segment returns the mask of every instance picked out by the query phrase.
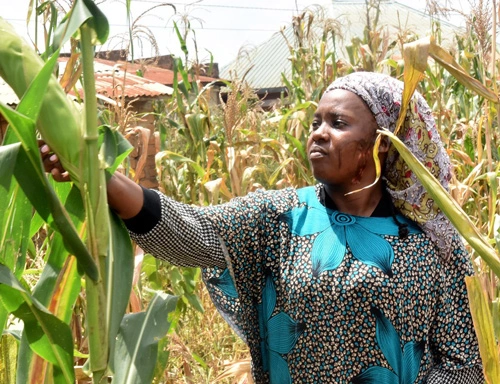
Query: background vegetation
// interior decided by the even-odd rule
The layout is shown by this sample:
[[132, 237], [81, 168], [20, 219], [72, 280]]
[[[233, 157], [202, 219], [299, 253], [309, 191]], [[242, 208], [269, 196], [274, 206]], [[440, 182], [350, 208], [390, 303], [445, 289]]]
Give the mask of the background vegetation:
[[[101, 16], [90, 1], [76, 1], [68, 24], [60, 32], [57, 5], [49, 1], [31, 12], [47, 19], [47, 51], [40, 56], [49, 64], [37, 60], [23, 48], [24, 62], [11, 61], [15, 48], [0, 44], [0, 74], [23, 99], [15, 112], [3, 104], [1, 111], [11, 125], [1, 148], [2, 179], [11, 181], [0, 186], [0, 291], [2, 295], [0, 315], [4, 331], [0, 352], [0, 383], [48, 383], [71, 382], [74, 377], [81, 382], [105, 382], [123, 360], [129, 377], [114, 375], [113, 383], [132, 382], [179, 383], [250, 382], [247, 347], [237, 338], [213, 308], [196, 269], [173, 267], [131, 248], [119, 222], [102, 207], [103, 179], [116, 169], [133, 175], [125, 159], [130, 149], [119, 133], [142, 117], [121, 119], [128, 111], [107, 110], [86, 101], [83, 112], [67, 105], [70, 116], [103, 116], [97, 127], [79, 126], [77, 117], [72, 138], [60, 138], [57, 133], [67, 129], [67, 121], [44, 121], [43, 113], [51, 115], [50, 105], [36, 103], [46, 86], [50, 97], [59, 97], [50, 75], [61, 33], [72, 42], [75, 74], [82, 68], [87, 95], [92, 95], [92, 46], [97, 42], [85, 34], [106, 38]], [[338, 59], [331, 49], [342, 33], [335, 21], [311, 9], [293, 19], [296, 41], [288, 41], [293, 74], [283, 80], [290, 92], [274, 108], [266, 110], [242, 78], [235, 77], [228, 82], [219, 106], [209, 105], [209, 87], [203, 88], [197, 78], [196, 53], [184, 50], [184, 57], [175, 60], [175, 70], [183, 80], [175, 83], [173, 96], [166, 104], [157, 106], [155, 116], [161, 151], [156, 155], [160, 189], [182, 202], [205, 205], [221, 203], [259, 188], [299, 187], [313, 183], [305, 151], [309, 125], [320, 96], [332, 79], [355, 70], [383, 71], [415, 85], [427, 99], [434, 112], [438, 127], [455, 169], [450, 192], [437, 197], [449, 210], [469, 245], [477, 275], [467, 282], [488, 383], [500, 383], [500, 304], [498, 244], [499, 240], [498, 171], [500, 154], [496, 28], [497, 3], [480, 0], [468, 16], [466, 30], [456, 36], [456, 48], [450, 52], [439, 48], [440, 23], [433, 24], [435, 41], [423, 40], [408, 32], [388, 37], [374, 21], [348, 48], [347, 60]], [[36, 138], [41, 136], [57, 151], [59, 146], [68, 148], [66, 167], [71, 170], [75, 185], [53, 183], [45, 178], [36, 159]], [[169, 320], [157, 334], [131, 341], [127, 326], [147, 328], [149, 316]], [[21, 173], [31, 172], [46, 195], [41, 201]], [[178, 38], [182, 47], [192, 32], [186, 19], [180, 21]], [[129, 372], [147, 352], [154, 364], [141, 372]], [[135, 264], [113, 266], [115, 248], [120, 256], [128, 254]], [[21, 334], [21, 320], [37, 329], [36, 335]], [[376, 20], [378, 1], [367, 1], [367, 12]], [[60, 340], [55, 329], [63, 329], [71, 340]], [[63, 240], [74, 235], [85, 240], [85, 244]], [[69, 220], [75, 233], [63, 232]], [[26, 70], [26, 60], [32, 60], [33, 71]], [[37, 341], [41, 334], [48, 338], [41, 346]], [[28, 88], [34, 78], [38, 88]], [[84, 161], [74, 154], [84, 152]], [[11, 174], [4, 171], [9, 163]], [[68, 76], [78, 82], [79, 76]]]

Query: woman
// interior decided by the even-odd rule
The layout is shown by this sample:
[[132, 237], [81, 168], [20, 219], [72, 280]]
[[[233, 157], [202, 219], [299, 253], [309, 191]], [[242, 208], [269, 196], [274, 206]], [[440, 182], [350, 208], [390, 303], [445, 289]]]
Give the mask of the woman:
[[[455, 231], [387, 140], [383, 139], [378, 149], [383, 168], [383, 178], [374, 184], [376, 173], [372, 152], [379, 126], [393, 131], [399, 114], [403, 84], [385, 75], [370, 73], [355, 73], [336, 80], [323, 95], [315, 114], [307, 147], [310, 162], [318, 185], [306, 188], [256, 192], [222, 205], [202, 208], [180, 204], [155, 191], [144, 190], [122, 175], [116, 174], [108, 184], [108, 202], [124, 220], [133, 238], [145, 251], [176, 264], [202, 267], [204, 281], [213, 300], [222, 315], [250, 347], [255, 383], [436, 383], [471, 384], [483, 382], [480, 358], [468, 305], [464, 277], [472, 273], [469, 257]], [[414, 153], [446, 187], [450, 176], [450, 163], [439, 139], [430, 110], [422, 96], [415, 95], [399, 135]], [[57, 159], [49, 156], [47, 147], [42, 150], [47, 168], [53, 167]], [[56, 167], [52, 172], [57, 179], [64, 177]]]

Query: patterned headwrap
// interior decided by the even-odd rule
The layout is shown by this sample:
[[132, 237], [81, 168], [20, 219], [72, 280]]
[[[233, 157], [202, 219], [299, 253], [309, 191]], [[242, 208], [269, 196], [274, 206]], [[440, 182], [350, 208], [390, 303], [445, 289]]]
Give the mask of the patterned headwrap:
[[[408, 167], [395, 148], [391, 145], [387, 157], [383, 176], [395, 207], [405, 216], [419, 224], [424, 231], [439, 247], [441, 255], [446, 258], [451, 250], [452, 237], [457, 234], [453, 226], [429, 195], [416, 176]], [[440, 182], [446, 190], [451, 177], [451, 167], [449, 158], [443, 146], [430, 109], [422, 95], [416, 92], [411, 101], [403, 124], [397, 135], [411, 151], [429, 170]], [[400, 111], [404, 83], [387, 75], [370, 72], [357, 72], [337, 79], [327, 88], [326, 92], [336, 89], [342, 89], [350, 91], [362, 98], [371, 110], [379, 126], [394, 132]]]

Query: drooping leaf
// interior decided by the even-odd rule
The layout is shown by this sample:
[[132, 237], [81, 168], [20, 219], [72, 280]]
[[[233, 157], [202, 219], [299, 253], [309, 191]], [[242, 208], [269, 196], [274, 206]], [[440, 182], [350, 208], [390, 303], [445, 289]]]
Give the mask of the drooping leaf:
[[394, 133], [397, 134], [406, 117], [406, 113], [410, 101], [420, 80], [422, 80], [425, 71], [427, 67], [428, 52], [427, 45], [423, 44], [420, 39], [418, 41], [406, 44], [404, 46], [403, 52], [405, 65], [404, 68], [404, 86], [401, 104], [401, 109]]
[[417, 176], [425, 188], [432, 198], [458, 231], [471, 246], [483, 259], [497, 276], [500, 277], [500, 261], [496, 252], [472, 222], [469, 217], [443, 187], [439, 181], [431, 174], [427, 167], [425, 167], [401, 141], [399, 138], [389, 131], [384, 129], [378, 131], [390, 137], [392, 143], [396, 148], [406, 163]]
[[175, 310], [177, 302], [177, 298], [158, 291], [151, 301], [146, 311], [138, 313], [126, 315], [123, 320], [116, 341], [114, 354], [112, 355], [114, 370], [114, 381], [123, 384], [143, 384], [150, 383], [153, 377], [158, 347], [158, 340], [165, 336], [170, 326], [169, 314]]
[[104, 14], [95, 3], [94, 1], [90, 0], [83, 0], [85, 5], [91, 14], [92, 16], [88, 22], [94, 33], [94, 45], [100, 44], [104, 44], [108, 38], [109, 32], [109, 22]]
[[470, 76], [450, 54], [444, 49], [435, 43], [434, 37], [429, 37], [429, 55], [437, 62], [447, 70], [463, 85], [477, 94], [495, 103], [499, 102], [498, 95], [476, 79]]

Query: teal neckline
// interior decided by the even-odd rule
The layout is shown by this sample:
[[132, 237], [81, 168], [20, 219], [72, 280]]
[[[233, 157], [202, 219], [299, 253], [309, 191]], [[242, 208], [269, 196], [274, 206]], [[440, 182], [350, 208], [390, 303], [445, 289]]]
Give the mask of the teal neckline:
[[[394, 252], [392, 247], [385, 237], [386, 235], [399, 237], [399, 227], [392, 217], [365, 217], [346, 214], [323, 206], [319, 201], [315, 187], [308, 187], [297, 190], [299, 203], [297, 207], [281, 215], [281, 220], [287, 223], [292, 234], [311, 239], [312, 243], [311, 256], [312, 275], [318, 277], [325, 271], [334, 270], [343, 262], [348, 246], [354, 258], [365, 264], [378, 268], [389, 277], [393, 276], [391, 267], [394, 260]], [[421, 232], [420, 228], [399, 214], [397, 220], [408, 225], [409, 236]]]

